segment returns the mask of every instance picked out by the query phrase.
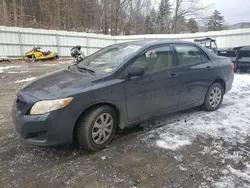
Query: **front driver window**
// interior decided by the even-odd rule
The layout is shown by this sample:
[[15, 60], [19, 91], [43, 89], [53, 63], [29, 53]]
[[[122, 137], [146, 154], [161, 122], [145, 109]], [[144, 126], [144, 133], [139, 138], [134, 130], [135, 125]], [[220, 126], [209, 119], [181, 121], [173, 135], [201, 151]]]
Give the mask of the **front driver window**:
[[174, 65], [173, 62], [173, 53], [170, 47], [168, 46], [163, 46], [165, 47], [160, 47], [148, 50], [147, 52], [139, 56], [135, 62], [131, 65], [131, 67], [135, 67], [144, 68], [145, 72], [148, 73], [156, 72], [162, 70], [172, 67]]

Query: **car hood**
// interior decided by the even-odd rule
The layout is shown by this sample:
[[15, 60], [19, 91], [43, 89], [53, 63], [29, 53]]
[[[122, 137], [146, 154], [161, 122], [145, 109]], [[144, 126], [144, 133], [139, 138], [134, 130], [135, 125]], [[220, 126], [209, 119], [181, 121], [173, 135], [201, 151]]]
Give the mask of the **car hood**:
[[101, 75], [92, 75], [88, 73], [80, 73], [72, 72], [68, 70], [62, 70], [54, 72], [42, 76], [29, 83], [24, 86], [23, 87], [20, 91], [32, 96], [35, 97], [40, 100], [60, 98], [70, 96], [80, 92], [90, 86], [94, 84], [93, 81], [99, 80], [100, 76]]

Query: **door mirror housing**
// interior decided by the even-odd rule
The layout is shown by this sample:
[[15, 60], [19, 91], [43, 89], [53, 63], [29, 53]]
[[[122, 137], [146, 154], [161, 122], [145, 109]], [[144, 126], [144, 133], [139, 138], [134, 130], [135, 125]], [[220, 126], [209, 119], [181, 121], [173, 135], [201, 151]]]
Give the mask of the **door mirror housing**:
[[141, 76], [145, 75], [145, 70], [143, 68], [135, 67], [130, 67], [127, 71], [125, 75], [127, 78], [137, 77], [141, 77]]

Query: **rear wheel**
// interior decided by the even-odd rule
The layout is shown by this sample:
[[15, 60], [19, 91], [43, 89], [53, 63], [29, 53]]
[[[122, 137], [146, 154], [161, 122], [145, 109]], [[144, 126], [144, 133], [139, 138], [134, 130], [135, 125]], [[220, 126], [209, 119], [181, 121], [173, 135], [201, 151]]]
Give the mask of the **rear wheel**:
[[224, 90], [221, 84], [219, 83], [215, 83], [211, 85], [206, 95], [205, 100], [203, 106], [203, 108], [207, 111], [214, 111], [220, 108], [220, 107], [222, 103], [224, 94]]
[[87, 114], [80, 120], [78, 125], [77, 128], [77, 140], [81, 147], [82, 147], [86, 150], [91, 151], [96, 151], [101, 150], [108, 146], [109, 144], [112, 140], [114, 136], [116, 130], [117, 124], [117, 116], [113, 108], [112, 108], [108, 106], [102, 106], [94, 109]]

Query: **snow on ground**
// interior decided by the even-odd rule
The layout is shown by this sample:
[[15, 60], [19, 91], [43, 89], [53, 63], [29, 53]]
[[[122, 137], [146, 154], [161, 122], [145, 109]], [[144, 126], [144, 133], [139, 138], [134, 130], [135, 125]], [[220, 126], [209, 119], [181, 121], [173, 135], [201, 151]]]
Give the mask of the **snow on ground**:
[[27, 73], [29, 71], [19, 71], [21, 72], [15, 71], [9, 71], [6, 73], [12, 74], [23, 73]]
[[[215, 112], [208, 112], [191, 110], [191, 112], [187, 112], [184, 116], [184, 121], [177, 121], [169, 123], [161, 128], [157, 129], [158, 134], [159, 132], [160, 139], [156, 141], [156, 145], [163, 148], [175, 150], [191, 144], [194, 139], [199, 135], [217, 138], [218, 139], [222, 138], [226, 141], [234, 143], [239, 142], [244, 143], [246, 139], [250, 132], [250, 75], [236, 75], [233, 87], [229, 93], [225, 95], [224, 99], [223, 104], [219, 110]], [[168, 121], [168, 117], [167, 117], [161, 121]]]
[[35, 79], [37, 77], [30, 77], [25, 79], [19, 80], [18, 80], [14, 83], [19, 83], [31, 81]]
[[[158, 139], [150, 144], [165, 149], [175, 151], [179, 151], [192, 144], [198, 137], [207, 138], [212, 138], [212, 146], [206, 147], [206, 145], [201, 153], [203, 155], [210, 153], [215, 158], [222, 160], [232, 160], [236, 163], [243, 163], [243, 169], [236, 169], [230, 165], [222, 169], [222, 174], [226, 171], [222, 177], [217, 181], [212, 182], [214, 186], [220, 188], [225, 188], [236, 187], [238, 186], [237, 182], [241, 180], [247, 183], [239, 187], [250, 187], [250, 168], [249, 159], [245, 157], [250, 155], [249, 147], [244, 149], [243, 145], [246, 143], [250, 136], [250, 75], [235, 75], [235, 78], [232, 90], [227, 94], [225, 95], [223, 104], [219, 110], [215, 112], [205, 112], [201, 110], [193, 109], [183, 113], [179, 113], [172, 116], [165, 117], [160, 120], [163, 125], [162, 127], [152, 131], [150, 133], [146, 133], [147, 137], [145, 140], [157, 137]], [[240, 145], [240, 151], [229, 152], [234, 146], [236, 147]], [[225, 147], [222, 145], [229, 142], [229, 146]]]
[[16, 66], [6, 66], [0, 67], [0, 73], [4, 72], [5, 70], [17, 68], [24, 67], [22, 66], [18, 66], [20, 65]]

